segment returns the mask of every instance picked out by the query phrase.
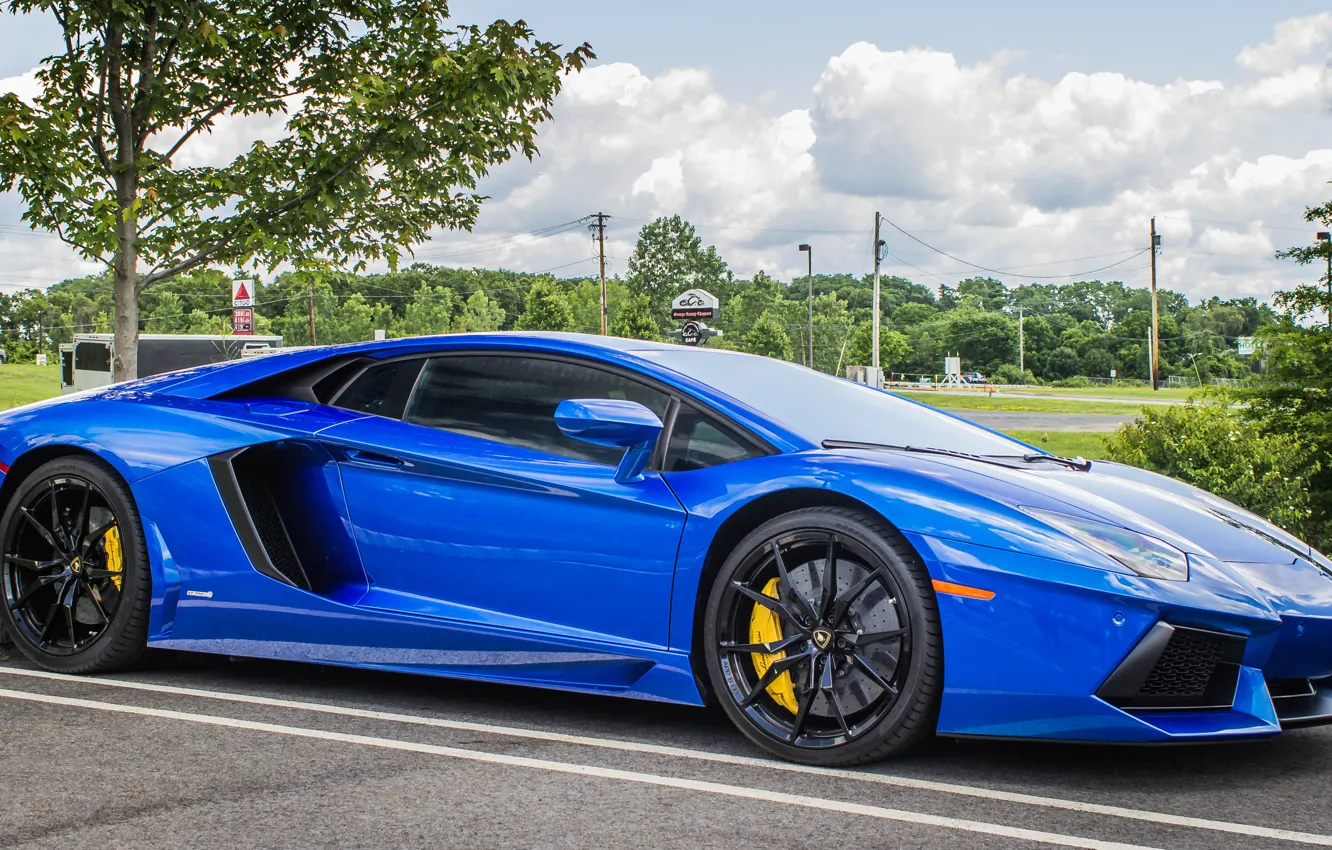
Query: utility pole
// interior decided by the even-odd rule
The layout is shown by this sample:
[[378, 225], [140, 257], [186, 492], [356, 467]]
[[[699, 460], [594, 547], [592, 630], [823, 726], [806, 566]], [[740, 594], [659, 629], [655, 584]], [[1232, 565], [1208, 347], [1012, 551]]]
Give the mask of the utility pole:
[[1326, 281], [1328, 296], [1326, 311], [1328, 315], [1328, 322], [1329, 330], [1332, 331], [1332, 233], [1326, 232], [1318, 232], [1315, 239], [1325, 251], [1327, 262], [1327, 276]]
[[1152, 387], [1154, 391], [1159, 389], [1159, 316], [1157, 292], [1157, 271], [1156, 256], [1160, 238], [1155, 229], [1155, 217], [1152, 217], [1150, 226], [1151, 238], [1150, 244], [1151, 264], [1151, 345], [1149, 353]]
[[1024, 359], [1024, 331], [1023, 326], [1024, 310], [1023, 306], [1019, 306], [1019, 369], [1020, 373], [1025, 372]]
[[882, 379], [880, 357], [880, 278], [881, 249], [885, 243], [880, 237], [881, 216], [876, 210], [874, 224], [874, 268], [872, 306], [872, 365], [875, 370], [880, 389], [882, 387]]
[[311, 345], [317, 345], [315, 318], [315, 312], [313, 300], [313, 288], [311, 283], [307, 290], [307, 296], [309, 320], [309, 328], [311, 340]]
[[812, 310], [813, 297], [812, 284], [812, 247], [808, 244], [799, 244], [799, 250], [808, 254], [807, 279], [809, 289], [808, 302], [808, 367], [813, 369], [814, 349]]
[[604, 239], [606, 222], [611, 216], [599, 212], [590, 217], [597, 221], [588, 228], [597, 232], [600, 273], [600, 331], [602, 336], [607, 335], [607, 293], [605, 269], [605, 246]]

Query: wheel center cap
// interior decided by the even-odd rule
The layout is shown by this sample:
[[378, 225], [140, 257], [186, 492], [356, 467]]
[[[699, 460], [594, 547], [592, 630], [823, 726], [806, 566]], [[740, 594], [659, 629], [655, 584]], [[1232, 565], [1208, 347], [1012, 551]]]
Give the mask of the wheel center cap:
[[830, 646], [833, 640], [833, 634], [829, 631], [825, 629], [816, 629], [812, 634], [812, 639], [818, 649], [825, 650]]
[[81, 568], [82, 566], [81, 561], [77, 556], [71, 560], [70, 564], [70, 568], [73, 573], [77, 574], [81, 572]]

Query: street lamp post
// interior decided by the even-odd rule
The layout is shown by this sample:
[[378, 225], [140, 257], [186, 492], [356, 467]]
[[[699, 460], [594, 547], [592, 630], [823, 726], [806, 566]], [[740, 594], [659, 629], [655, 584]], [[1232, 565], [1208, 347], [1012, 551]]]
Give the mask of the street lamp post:
[[1326, 232], [1318, 232], [1315, 239], [1323, 245], [1327, 259], [1327, 278], [1328, 302], [1326, 308], [1328, 315], [1329, 330], [1332, 330], [1332, 233]]
[[808, 302], [808, 367], [813, 368], [814, 349], [813, 336], [812, 305], [813, 298], [812, 283], [812, 247], [808, 244], [799, 244], [799, 251], [807, 253], [808, 262], [807, 271], [807, 280], [809, 289]]

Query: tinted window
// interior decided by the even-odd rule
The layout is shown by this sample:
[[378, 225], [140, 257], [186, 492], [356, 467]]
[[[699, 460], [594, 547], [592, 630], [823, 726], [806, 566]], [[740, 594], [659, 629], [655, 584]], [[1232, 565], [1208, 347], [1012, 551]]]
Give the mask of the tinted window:
[[774, 419], [817, 445], [824, 440], [858, 441], [893, 445], [946, 448], [983, 455], [1012, 455], [1031, 451], [1020, 443], [934, 409], [887, 393], [784, 361], [730, 351], [670, 346], [659, 349], [638, 350], [636, 354], [706, 384]]
[[335, 405], [345, 409], [394, 418], [400, 418], [424, 361], [414, 359], [393, 361], [372, 366], [359, 374], [336, 399]]
[[677, 413], [666, 456], [665, 471], [680, 472], [703, 468], [761, 455], [762, 451], [731, 428], [703, 414], [692, 406], [682, 405]]
[[509, 356], [470, 355], [432, 359], [427, 365], [404, 418], [410, 422], [557, 455], [611, 465], [617, 465], [624, 453], [622, 449], [601, 447], [568, 438], [557, 427], [552, 416], [562, 400], [584, 398], [619, 399], [640, 402], [661, 418], [669, 402], [668, 395], [613, 372], [567, 361]]

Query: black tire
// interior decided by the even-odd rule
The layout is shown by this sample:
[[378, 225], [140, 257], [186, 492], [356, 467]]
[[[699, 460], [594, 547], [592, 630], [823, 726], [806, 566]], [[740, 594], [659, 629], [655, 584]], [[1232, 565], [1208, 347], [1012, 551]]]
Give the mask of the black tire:
[[[827, 766], [862, 764], [901, 754], [934, 734], [943, 675], [942, 633], [931, 579], [916, 552], [891, 524], [866, 511], [834, 506], [796, 510], [768, 521], [744, 538], [722, 565], [709, 594], [702, 631], [709, 678], [723, 709], [745, 735], [767, 751], [790, 761]], [[754, 637], [759, 615], [780, 624], [782, 651], [758, 653], [744, 647], [776, 648], [772, 639]], [[826, 593], [827, 563], [834, 564], [833, 592]], [[774, 594], [776, 604], [759, 601]]]
[[[107, 672], [132, 666], [146, 649], [151, 593], [151, 574], [140, 518], [128, 486], [108, 465], [88, 456], [68, 456], [45, 463], [20, 483], [0, 519], [0, 625], [27, 659], [48, 670], [75, 674]], [[110, 548], [118, 537], [123, 554], [118, 565]]]

